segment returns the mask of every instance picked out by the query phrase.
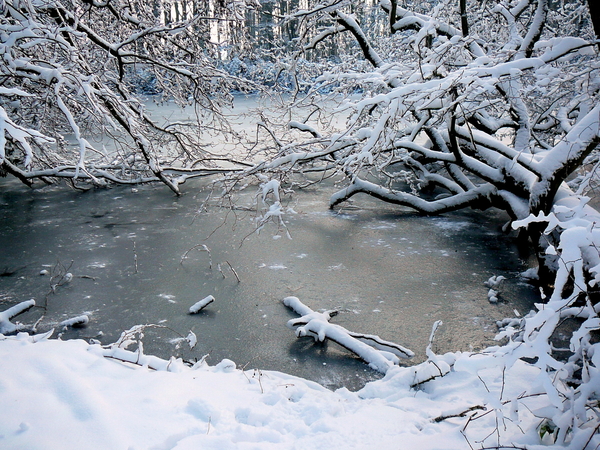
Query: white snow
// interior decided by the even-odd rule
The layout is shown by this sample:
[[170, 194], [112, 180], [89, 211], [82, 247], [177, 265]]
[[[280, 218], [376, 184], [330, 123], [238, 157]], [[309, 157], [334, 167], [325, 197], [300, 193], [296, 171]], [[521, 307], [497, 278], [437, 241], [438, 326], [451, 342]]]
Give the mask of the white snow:
[[506, 281], [506, 277], [501, 275], [497, 276], [498, 275], [493, 275], [495, 276], [490, 277], [484, 284], [489, 287], [493, 287], [500, 286], [505, 279]]
[[488, 296], [488, 301], [493, 304], [498, 303], [499, 299], [498, 297], [499, 293], [497, 290], [493, 289], [489, 289], [487, 296]]
[[[410, 388], [416, 378], [425, 379], [438, 375], [438, 367], [428, 362], [413, 368], [392, 367], [383, 380], [372, 382], [356, 394], [343, 388], [333, 393], [315, 383], [281, 373], [257, 370], [242, 371], [227, 359], [213, 367], [200, 363], [190, 369], [179, 360], [163, 361], [159, 371], [114, 360], [137, 354], [121, 349], [110, 357], [104, 348], [80, 340], [64, 341], [34, 338], [24, 334], [10, 337], [0, 336], [0, 398], [0, 448], [13, 449], [167, 449], [361, 449], [378, 448], [469, 449], [469, 444], [485, 438], [495, 427], [496, 420], [501, 420], [501, 442], [532, 445], [540, 443], [536, 429], [540, 422], [526, 407], [518, 408], [518, 424], [508, 420], [512, 408], [526, 404], [532, 411], [545, 405], [543, 396], [519, 399], [527, 383], [536, 377], [538, 369], [520, 361], [504, 373], [495, 361], [494, 355], [452, 354], [453, 370], [443, 378], [428, 382], [419, 389]], [[493, 444], [497, 438], [494, 434], [483, 442]], [[592, 448], [599, 444], [596, 438], [591, 440]], [[480, 409], [468, 409], [480, 405]]]

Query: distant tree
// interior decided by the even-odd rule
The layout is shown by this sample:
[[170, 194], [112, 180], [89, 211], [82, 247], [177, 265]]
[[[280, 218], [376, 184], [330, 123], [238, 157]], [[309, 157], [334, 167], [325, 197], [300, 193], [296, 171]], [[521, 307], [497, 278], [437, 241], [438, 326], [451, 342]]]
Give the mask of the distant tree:
[[[228, 102], [233, 88], [244, 89], [242, 83], [216, 68], [213, 48], [210, 43], [210, 24], [219, 21], [241, 21], [246, 8], [255, 1], [229, 0], [217, 5], [212, 2], [195, 2], [64, 0], [5, 0], [0, 8], [0, 175], [12, 175], [29, 185], [37, 178], [49, 182], [54, 179], [68, 179], [75, 187], [90, 183], [101, 186], [111, 183], [136, 183], [159, 180], [178, 194], [180, 184], [190, 177], [211, 173], [214, 165], [210, 151], [197, 138], [196, 124], [164, 124], [148, 115], [140, 94], [153, 93], [157, 101], [174, 99], [179, 105], [193, 105], [205, 133], [227, 127], [220, 113], [220, 106]], [[117, 146], [115, 151], [108, 151], [93, 142], [99, 136], [109, 136]]]
[[596, 38], [598, 41], [597, 45], [600, 50], [600, 3], [595, 0], [588, 0], [588, 5], [591, 18]]

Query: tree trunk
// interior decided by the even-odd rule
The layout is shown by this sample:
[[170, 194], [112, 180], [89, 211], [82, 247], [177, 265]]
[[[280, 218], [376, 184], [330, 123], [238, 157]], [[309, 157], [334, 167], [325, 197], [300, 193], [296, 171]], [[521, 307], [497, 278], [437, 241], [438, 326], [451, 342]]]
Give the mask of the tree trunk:
[[588, 0], [588, 6], [596, 38], [599, 42], [597, 44], [599, 50], [600, 50], [600, 2], [597, 0]]
[[[466, 0], [459, 0], [460, 11], [461, 19], [461, 25], [463, 37], [464, 37], [468, 36], [469, 32], [468, 20], [467, 13]], [[588, 1], [592, 1], [594, 0], [590, 0]]]

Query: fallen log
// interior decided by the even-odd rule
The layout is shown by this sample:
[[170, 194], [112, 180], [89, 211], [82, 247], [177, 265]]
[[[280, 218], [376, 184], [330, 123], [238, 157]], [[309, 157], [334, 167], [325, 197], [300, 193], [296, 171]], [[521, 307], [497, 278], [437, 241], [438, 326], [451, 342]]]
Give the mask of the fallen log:
[[333, 310], [322, 312], [314, 311], [304, 304], [296, 297], [287, 297], [283, 299], [283, 304], [297, 313], [302, 317], [289, 320], [286, 325], [295, 330], [297, 337], [310, 336], [316, 340], [322, 342], [326, 339], [331, 340], [355, 354], [374, 369], [385, 374], [389, 368], [399, 363], [399, 358], [410, 358], [415, 354], [410, 350], [392, 342], [386, 341], [375, 335], [369, 335], [352, 332], [338, 325], [329, 323], [331, 318], [337, 315], [338, 311]]

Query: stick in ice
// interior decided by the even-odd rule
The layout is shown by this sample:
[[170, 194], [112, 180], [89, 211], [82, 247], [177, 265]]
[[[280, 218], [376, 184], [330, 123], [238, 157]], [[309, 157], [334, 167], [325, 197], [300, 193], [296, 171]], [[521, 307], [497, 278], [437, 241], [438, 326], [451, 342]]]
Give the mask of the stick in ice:
[[194, 314], [197, 313], [215, 300], [215, 298], [211, 295], [210, 295], [191, 306], [189, 309], [190, 314]]
[[89, 316], [87, 315], [82, 315], [60, 322], [59, 326], [70, 327], [82, 327], [88, 324], [89, 322]]

